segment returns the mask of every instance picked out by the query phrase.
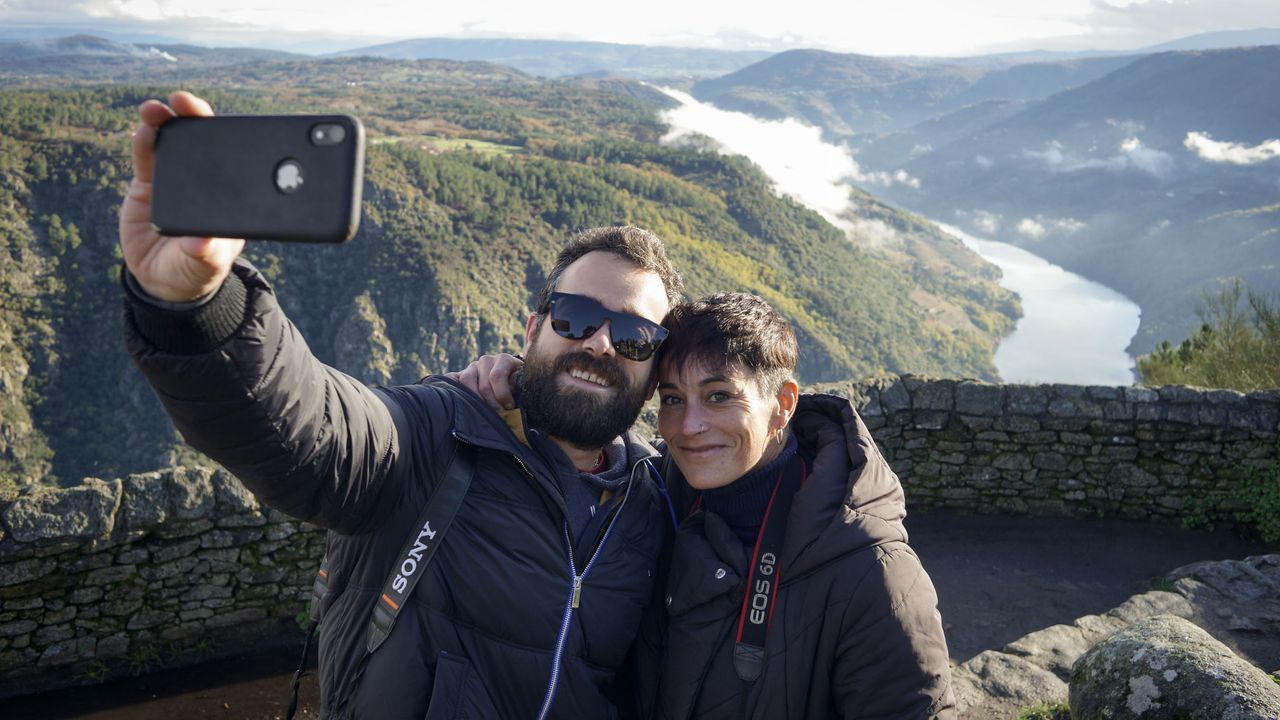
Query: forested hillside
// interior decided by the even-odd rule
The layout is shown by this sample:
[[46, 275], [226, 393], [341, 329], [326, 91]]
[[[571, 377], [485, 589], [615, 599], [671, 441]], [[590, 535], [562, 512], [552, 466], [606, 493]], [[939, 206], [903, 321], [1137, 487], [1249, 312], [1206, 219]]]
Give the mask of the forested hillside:
[[[358, 237], [341, 247], [251, 242], [246, 254], [272, 279], [289, 314], [320, 358], [369, 382], [411, 382], [427, 374], [460, 366], [481, 352], [517, 349], [533, 297], [559, 245], [577, 228], [629, 222], [657, 231], [686, 277], [691, 295], [742, 288], [766, 296], [794, 322], [803, 344], [800, 372], [806, 382], [858, 378], [887, 370], [991, 378], [994, 341], [1010, 329], [1018, 303], [994, 283], [989, 268], [960, 268], [935, 284], [939, 297], [919, 297], [914, 260], [889, 257], [850, 240], [815, 213], [774, 194], [766, 177], [745, 160], [692, 149], [661, 146], [656, 96], [641, 86], [620, 82], [540, 81], [494, 65], [364, 60], [256, 63], [191, 73], [164, 87], [116, 85], [53, 88], [56, 78], [7, 78], [23, 88], [0, 92], [0, 230], [6, 250], [0, 261], [0, 483], [54, 481], [72, 485], [86, 475], [110, 477], [191, 460], [120, 346], [116, 210], [130, 174], [126, 150], [138, 102], [183, 85], [206, 96], [220, 112], [345, 111], [361, 116], [369, 131], [364, 217]], [[940, 323], [930, 308], [941, 301], [972, 314], [971, 323]]]

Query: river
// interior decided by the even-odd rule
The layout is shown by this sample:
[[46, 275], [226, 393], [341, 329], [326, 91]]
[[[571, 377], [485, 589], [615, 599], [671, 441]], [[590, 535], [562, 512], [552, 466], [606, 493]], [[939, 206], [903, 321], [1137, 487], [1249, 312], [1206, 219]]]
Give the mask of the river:
[[[1116, 291], [1083, 278], [1018, 247], [969, 235], [955, 227], [938, 225], [1002, 271], [1001, 284], [1021, 297], [1024, 314], [1013, 332], [1001, 342], [993, 361], [1005, 382], [1101, 385], [1131, 385], [1134, 381], [1134, 361], [1125, 350], [1138, 328], [1140, 310], [1137, 305]], [[676, 142], [694, 133], [712, 138], [728, 153], [744, 155], [757, 164], [774, 182], [777, 193], [792, 196], [847, 232], [857, 232], [843, 214], [849, 208], [849, 185], [858, 183], [874, 193], [875, 185], [896, 182], [914, 182], [908, 175], [864, 172], [847, 148], [823, 141], [820, 129], [793, 119], [769, 122], [743, 113], [722, 110], [678, 90], [658, 88], [681, 104], [663, 113], [663, 118], [672, 128], [663, 141]]]

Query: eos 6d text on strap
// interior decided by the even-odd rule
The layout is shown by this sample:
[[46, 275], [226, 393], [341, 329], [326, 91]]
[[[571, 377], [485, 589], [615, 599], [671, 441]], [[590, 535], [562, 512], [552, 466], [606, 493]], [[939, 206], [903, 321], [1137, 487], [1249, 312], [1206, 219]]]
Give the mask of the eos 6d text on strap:
[[804, 461], [798, 458], [781, 472], [770, 499], [752, 557], [733, 655], [733, 664], [738, 677], [748, 683], [755, 681], [762, 672], [767, 631], [775, 605], [779, 576], [777, 563], [781, 553], [788, 516], [794, 494], [803, 482], [806, 472]]

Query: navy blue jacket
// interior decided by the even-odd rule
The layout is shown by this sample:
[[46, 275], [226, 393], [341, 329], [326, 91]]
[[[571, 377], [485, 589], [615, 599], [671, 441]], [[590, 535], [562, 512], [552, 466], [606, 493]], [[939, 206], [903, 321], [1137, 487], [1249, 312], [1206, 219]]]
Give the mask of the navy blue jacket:
[[[571, 536], [556, 468], [516, 437], [511, 428], [476, 396], [443, 377], [413, 385], [371, 389], [316, 360], [259, 273], [246, 262], [238, 261], [231, 277], [209, 304], [188, 311], [161, 310], [126, 292], [126, 343], [186, 441], [225, 466], [266, 504], [328, 530], [329, 582], [320, 634], [320, 682], [324, 717], [420, 720], [424, 718], [607, 718], [634, 713], [629, 662], [643, 613], [655, 597], [657, 559], [672, 530], [669, 516], [648, 469], [654, 450], [644, 443], [627, 442], [632, 475], [625, 491], [601, 509], [610, 514], [582, 539]], [[477, 447], [476, 476], [448, 534], [384, 645], [363, 663], [370, 615], [385, 581], [450, 458], [456, 441]], [[577, 608], [570, 603], [576, 575], [582, 585]]]

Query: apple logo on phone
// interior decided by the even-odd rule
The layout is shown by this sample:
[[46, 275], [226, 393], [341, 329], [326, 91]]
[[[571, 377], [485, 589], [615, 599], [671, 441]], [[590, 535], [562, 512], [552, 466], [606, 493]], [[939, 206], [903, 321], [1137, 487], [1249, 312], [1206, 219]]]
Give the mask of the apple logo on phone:
[[283, 193], [290, 194], [300, 189], [304, 181], [301, 163], [291, 159], [286, 159], [276, 167], [275, 178], [276, 187]]

